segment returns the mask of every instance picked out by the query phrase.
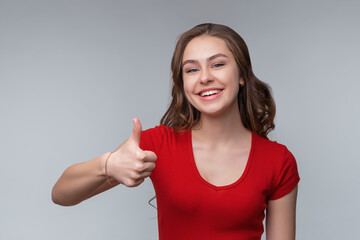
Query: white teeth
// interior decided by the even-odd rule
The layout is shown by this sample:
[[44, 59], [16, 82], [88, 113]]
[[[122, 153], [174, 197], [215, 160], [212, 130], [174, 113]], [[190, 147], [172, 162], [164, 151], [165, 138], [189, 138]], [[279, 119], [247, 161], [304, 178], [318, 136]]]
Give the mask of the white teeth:
[[208, 96], [219, 93], [220, 92], [222, 91], [220, 90], [211, 90], [209, 91], [208, 91], [200, 93], [200, 96], [205, 97], [203, 96]]

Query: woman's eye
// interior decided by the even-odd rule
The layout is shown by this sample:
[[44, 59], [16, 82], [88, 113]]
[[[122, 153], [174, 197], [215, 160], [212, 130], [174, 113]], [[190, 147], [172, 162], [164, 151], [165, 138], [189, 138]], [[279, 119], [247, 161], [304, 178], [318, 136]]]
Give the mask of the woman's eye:
[[190, 73], [195, 72], [198, 70], [194, 68], [190, 68], [192, 69], [186, 70], [186, 73]]
[[215, 64], [212, 66], [216, 68], [223, 66], [225, 64], [219, 63]]

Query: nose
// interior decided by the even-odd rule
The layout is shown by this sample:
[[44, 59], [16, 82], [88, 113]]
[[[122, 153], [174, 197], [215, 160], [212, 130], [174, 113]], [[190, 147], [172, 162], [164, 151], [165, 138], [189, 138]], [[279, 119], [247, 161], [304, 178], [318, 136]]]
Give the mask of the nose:
[[207, 68], [202, 68], [199, 81], [200, 81], [201, 84], [207, 84], [215, 80], [214, 79], [214, 78], [211, 73]]

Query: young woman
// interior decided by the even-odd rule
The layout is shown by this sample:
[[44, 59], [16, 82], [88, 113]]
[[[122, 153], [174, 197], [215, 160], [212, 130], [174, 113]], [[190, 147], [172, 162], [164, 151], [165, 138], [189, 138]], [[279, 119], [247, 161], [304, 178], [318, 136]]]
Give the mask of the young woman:
[[177, 43], [171, 65], [173, 76], [172, 101], [159, 126], [143, 131], [139, 119], [133, 119], [134, 126], [131, 136], [113, 152], [109, 152], [91, 160], [71, 166], [63, 174], [53, 188], [52, 196], [55, 203], [66, 206], [73, 205], [120, 184], [132, 187], [139, 186], [149, 175], [155, 189], [158, 213], [159, 239], [260, 239], [264, 230], [262, 222], [266, 215], [266, 239], [271, 240], [286, 240], [295, 239], [295, 221], [297, 190], [297, 185], [300, 180], [295, 159], [291, 153], [284, 145], [268, 140], [267, 135], [274, 127], [275, 106], [269, 87], [253, 74], [247, 46], [241, 37], [229, 27], [216, 24], [200, 24], [181, 35]]

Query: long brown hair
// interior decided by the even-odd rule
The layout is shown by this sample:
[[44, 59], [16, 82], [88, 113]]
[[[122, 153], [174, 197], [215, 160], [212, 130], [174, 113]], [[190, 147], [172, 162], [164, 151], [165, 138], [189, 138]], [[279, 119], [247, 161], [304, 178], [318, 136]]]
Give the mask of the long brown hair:
[[185, 95], [183, 85], [182, 66], [183, 54], [186, 46], [193, 38], [204, 35], [217, 37], [225, 41], [227, 46], [234, 56], [239, 72], [245, 83], [244, 86], [239, 88], [238, 99], [241, 120], [244, 126], [259, 135], [266, 138], [269, 132], [275, 128], [274, 119], [276, 110], [274, 101], [271, 92], [270, 86], [257, 78], [253, 73], [249, 54], [247, 46], [244, 40], [232, 29], [224, 25], [209, 23], [204, 23], [196, 26], [180, 35], [177, 42], [172, 59], [171, 65], [173, 85], [172, 86], [172, 100], [167, 111], [159, 123], [172, 128], [177, 131], [190, 129], [196, 125], [200, 119], [200, 112], [190, 104]]

